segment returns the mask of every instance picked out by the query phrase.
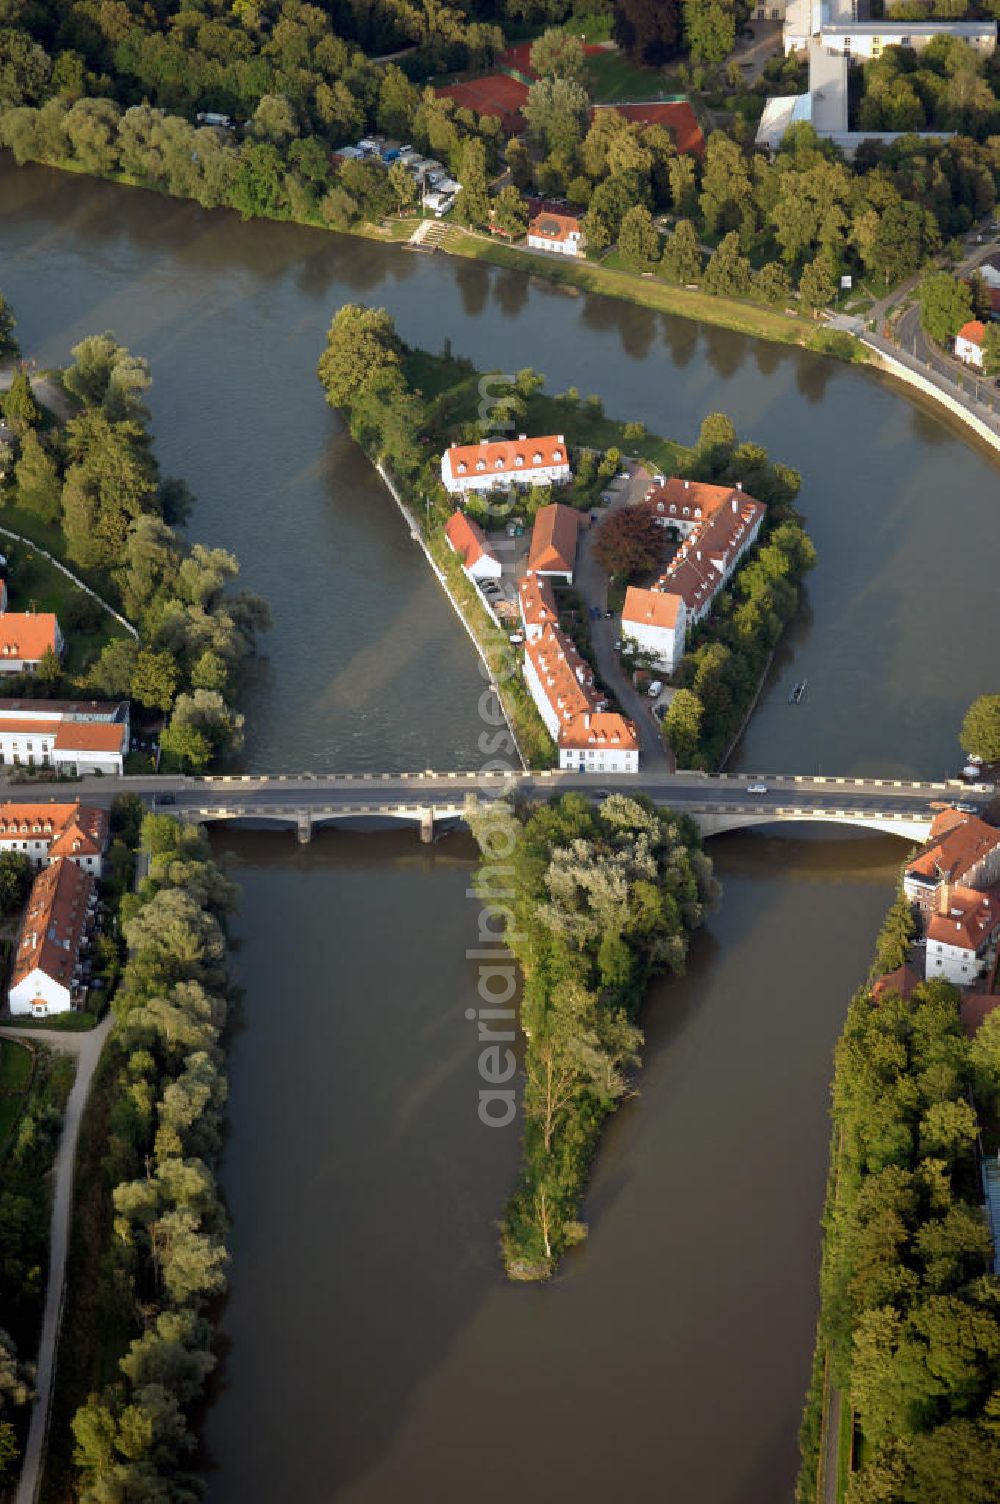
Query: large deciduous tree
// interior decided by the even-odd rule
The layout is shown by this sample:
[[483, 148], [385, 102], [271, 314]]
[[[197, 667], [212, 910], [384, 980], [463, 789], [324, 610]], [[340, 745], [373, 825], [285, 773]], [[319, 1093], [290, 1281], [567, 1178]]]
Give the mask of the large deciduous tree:
[[651, 572], [662, 558], [662, 531], [656, 526], [655, 513], [651, 505], [642, 503], [635, 506], [616, 507], [600, 523], [594, 536], [592, 548], [593, 557], [609, 575], [629, 577]]
[[318, 374], [330, 405], [344, 407], [357, 395], [371, 389], [388, 373], [400, 367], [401, 347], [391, 315], [384, 309], [371, 309], [357, 304], [345, 304], [335, 315], [328, 332], [326, 347], [319, 360]]

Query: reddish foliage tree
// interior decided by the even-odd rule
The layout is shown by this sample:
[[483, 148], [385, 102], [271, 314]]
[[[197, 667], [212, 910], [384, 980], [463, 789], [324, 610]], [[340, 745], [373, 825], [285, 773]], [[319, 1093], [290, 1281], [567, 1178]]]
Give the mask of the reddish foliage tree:
[[662, 533], [655, 524], [655, 512], [650, 504], [641, 503], [635, 506], [625, 506], [617, 508], [608, 514], [598, 526], [593, 543], [593, 557], [609, 575], [635, 576], [653, 571], [661, 560], [663, 548]]

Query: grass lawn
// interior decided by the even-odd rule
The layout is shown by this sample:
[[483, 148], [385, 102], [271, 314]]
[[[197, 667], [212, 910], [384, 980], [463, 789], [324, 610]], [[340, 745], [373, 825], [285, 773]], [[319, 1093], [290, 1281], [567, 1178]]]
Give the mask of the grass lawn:
[[[53, 612], [59, 617], [67, 642], [67, 650], [64, 662], [65, 671], [71, 678], [81, 675], [111, 638], [126, 635], [120, 624], [96, 602], [91, 602], [70, 579], [28, 544], [4, 540], [0, 533], [0, 549], [7, 554], [10, 567], [9, 589], [11, 611]], [[0, 524], [25, 537], [29, 536], [57, 558], [62, 554], [62, 540], [57, 529], [41, 523], [11, 504], [0, 507]], [[89, 602], [92, 608], [94, 625], [74, 625], [72, 612], [82, 600]], [[106, 582], [95, 578], [87, 580], [95, 590], [106, 588]]]
[[631, 63], [622, 51], [608, 51], [586, 57], [584, 82], [595, 104], [607, 104], [625, 102], [643, 102], [657, 99], [676, 91], [671, 77], [662, 69], [644, 67]]
[[634, 303], [761, 338], [818, 349], [823, 348], [822, 327], [811, 319], [739, 300], [696, 291], [671, 284], [658, 277], [644, 277], [608, 266], [584, 261], [565, 262], [487, 240], [452, 226], [445, 245], [448, 252], [521, 270], [561, 284], [621, 298]]
[[9, 1040], [2, 1040], [0, 1044], [0, 1152], [5, 1148], [10, 1134], [19, 1119], [24, 1103], [24, 1095], [31, 1080], [32, 1064], [30, 1050]]
[[561, 29], [584, 40], [590, 45], [611, 40], [612, 24], [612, 14], [607, 15], [583, 17], [571, 16], [561, 25]]

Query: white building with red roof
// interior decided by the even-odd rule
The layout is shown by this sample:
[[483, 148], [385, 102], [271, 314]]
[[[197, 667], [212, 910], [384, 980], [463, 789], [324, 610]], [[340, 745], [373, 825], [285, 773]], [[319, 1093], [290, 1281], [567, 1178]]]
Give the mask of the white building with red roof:
[[0, 673], [35, 672], [46, 652], [51, 651], [59, 658], [64, 649], [64, 640], [57, 618], [53, 613], [37, 612], [20, 613], [3, 610], [0, 614]]
[[68, 1011], [85, 997], [84, 961], [96, 910], [95, 879], [71, 860], [58, 859], [36, 877], [25, 909], [12, 966], [8, 1001], [11, 1014], [43, 1017]]
[[537, 438], [520, 435], [517, 440], [484, 440], [472, 445], [453, 444], [444, 452], [441, 462], [441, 480], [449, 494], [459, 495], [471, 492], [522, 486], [564, 484], [572, 478], [564, 435], [551, 435]]
[[74, 802], [27, 802], [7, 801], [0, 804], [0, 851], [24, 852], [35, 865], [45, 866], [61, 857], [66, 857], [96, 878], [102, 875], [104, 853], [109, 841], [109, 818], [107, 810]]
[[121, 776], [129, 743], [129, 702], [57, 701], [26, 699], [0, 699], [0, 766], [50, 766], [57, 771], [71, 775], [92, 773]]
[[519, 598], [525, 637], [524, 675], [531, 696], [558, 749], [560, 768], [596, 773], [637, 772], [639, 765], [639, 738], [634, 722], [607, 708], [607, 702], [594, 685], [593, 671], [558, 625], [556, 603], [549, 580], [528, 575], [519, 583]]
[[687, 620], [685, 603], [679, 595], [673, 592], [629, 586], [627, 590], [622, 615], [622, 635], [633, 640], [642, 652], [650, 657], [656, 666], [671, 673], [681, 660], [686, 644]]
[[929, 917], [926, 930], [926, 980], [943, 980], [965, 987], [972, 986], [979, 980], [992, 973], [995, 966], [997, 941], [1000, 936], [1000, 889], [993, 887], [985, 892], [958, 886], [949, 890], [939, 909]]
[[583, 252], [583, 236], [580, 222], [576, 217], [543, 210], [528, 224], [527, 243], [529, 248], [543, 250], [572, 257], [579, 257]]
[[502, 566], [494, 551], [487, 541], [482, 529], [477, 523], [460, 510], [456, 510], [449, 519], [445, 528], [445, 535], [450, 547], [460, 558], [464, 572], [473, 581], [499, 578], [502, 573]]
[[571, 507], [558, 503], [552, 503], [539, 509], [534, 521], [527, 565], [528, 572], [537, 576], [560, 579], [567, 583], [573, 583], [581, 520], [580, 514]]
[[904, 868], [903, 891], [908, 900], [925, 914], [948, 910], [952, 893], [959, 889], [985, 890], [1000, 881], [1000, 831], [975, 815], [949, 808], [938, 813], [932, 822], [928, 839], [923, 848]]
[[955, 337], [954, 348], [956, 356], [966, 364], [981, 368], [983, 363], [983, 345], [985, 337], [986, 327], [984, 323], [978, 320], [971, 320], [962, 326]]

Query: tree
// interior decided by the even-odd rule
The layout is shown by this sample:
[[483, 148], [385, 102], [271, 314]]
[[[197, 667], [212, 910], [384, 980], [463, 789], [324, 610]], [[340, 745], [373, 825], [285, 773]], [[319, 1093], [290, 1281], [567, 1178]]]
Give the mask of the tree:
[[1, 292], [0, 295], [0, 355], [16, 355], [18, 351], [18, 343], [14, 331], [16, 322], [11, 307]]
[[592, 552], [594, 559], [609, 575], [629, 577], [650, 573], [658, 564], [662, 556], [662, 532], [656, 525], [654, 508], [644, 503], [635, 506], [615, 508], [604, 517], [593, 535]]
[[113, 422], [128, 418], [148, 419], [149, 414], [141, 395], [152, 384], [148, 361], [133, 355], [126, 347], [119, 345], [110, 330], [101, 334], [87, 337], [71, 350], [72, 362], [65, 370], [63, 379], [66, 391], [84, 407], [101, 406]]
[[697, 171], [694, 159], [691, 155], [675, 155], [667, 161], [667, 172], [672, 207], [677, 215], [690, 220], [698, 211]]
[[89, 173], [102, 174], [113, 171], [118, 161], [118, 130], [120, 118], [119, 108], [109, 99], [84, 98], [76, 102], [65, 117], [65, 131], [77, 160]]
[[665, 242], [662, 257], [663, 271], [671, 281], [684, 284], [697, 282], [701, 275], [701, 255], [696, 232], [690, 220], [682, 219], [676, 225], [675, 229]]
[[530, 186], [532, 179], [531, 160], [526, 147], [521, 139], [515, 136], [507, 144], [505, 152], [506, 161], [510, 171], [513, 186], [517, 189], [523, 191]]
[[32, 883], [33, 873], [31, 861], [25, 853], [11, 851], [0, 854], [0, 911], [7, 916], [20, 912]]
[[930, 338], [941, 344], [949, 343], [958, 331], [972, 316], [972, 296], [968, 285], [946, 272], [939, 272], [924, 278], [919, 287], [919, 297], [921, 316], [921, 326]]
[[697, 61], [721, 63], [734, 51], [736, 37], [736, 14], [733, 0], [682, 0], [684, 38], [692, 58]]
[[698, 755], [704, 707], [696, 694], [691, 689], [678, 689], [672, 699], [663, 723], [664, 732], [669, 741], [679, 767], [694, 767]]
[[36, 426], [41, 421], [41, 410], [33, 395], [28, 377], [22, 369], [18, 369], [13, 374], [10, 386], [3, 399], [3, 409], [6, 420], [18, 435], [23, 436], [29, 428]]
[[159, 709], [165, 713], [170, 710], [176, 693], [178, 681], [178, 667], [170, 652], [143, 649], [137, 655], [132, 675], [131, 692], [146, 707]]
[[563, 28], [549, 28], [533, 42], [530, 51], [531, 69], [541, 77], [562, 78], [582, 83], [585, 70], [585, 54], [581, 40]]
[[821, 254], [805, 266], [800, 279], [799, 290], [801, 301], [815, 313], [821, 308], [826, 307], [834, 298], [836, 291], [836, 282], [833, 269], [827, 256]]
[[520, 239], [526, 232], [529, 220], [529, 211], [528, 206], [516, 187], [509, 184], [503, 187], [493, 201], [492, 214], [494, 226], [512, 239]]
[[401, 347], [391, 315], [384, 309], [371, 309], [355, 304], [345, 304], [335, 315], [328, 332], [326, 346], [318, 365], [318, 374], [330, 405], [339, 407], [348, 406], [355, 395], [370, 389], [388, 372], [399, 368], [401, 356]]
[[15, 474], [19, 505], [45, 523], [58, 522], [61, 512], [61, 482], [58, 467], [42, 440], [33, 428], [29, 428], [22, 439], [20, 456], [15, 467]]
[[543, 78], [531, 87], [522, 109], [532, 140], [547, 152], [564, 152], [571, 155], [583, 138], [589, 118], [590, 102], [586, 90], [579, 84], [567, 78]]
[[649, 210], [643, 205], [636, 205], [625, 214], [622, 221], [618, 243], [622, 257], [634, 267], [648, 268], [659, 258], [660, 238]]
[[614, 0], [613, 36], [615, 40], [633, 59], [651, 66], [659, 66], [675, 55], [679, 46], [681, 31], [679, 0]]
[[738, 233], [732, 231], [724, 236], [709, 261], [704, 278], [704, 288], [711, 293], [727, 296], [742, 297], [747, 295], [751, 289], [752, 273], [749, 261], [741, 253]]
[[456, 201], [455, 210], [458, 217], [468, 224], [484, 226], [489, 222], [490, 206], [486, 169], [486, 150], [483, 142], [476, 138], [470, 138], [463, 147], [460, 175], [462, 186]]
[[45, 648], [35, 670], [35, 679], [52, 693], [63, 680], [63, 669], [59, 656], [50, 645]]
[[87, 685], [99, 694], [109, 698], [127, 697], [131, 692], [132, 678], [138, 653], [138, 644], [130, 636], [113, 638], [106, 644], [96, 662], [91, 665], [87, 677]]
[[1000, 326], [990, 321], [986, 326], [982, 344], [983, 370], [986, 375], [993, 376], [1000, 372]]
[[983, 762], [990, 763], [1000, 761], [1000, 695], [984, 695], [976, 699], [969, 708], [963, 721], [960, 736], [961, 746], [967, 754], [979, 757]]
[[419, 191], [415, 178], [405, 163], [394, 160], [389, 169], [389, 181], [397, 200], [400, 213], [405, 213], [415, 207], [419, 196]]
[[788, 302], [790, 290], [788, 274], [780, 262], [770, 261], [753, 274], [753, 295], [762, 302], [774, 306], [780, 306]]

